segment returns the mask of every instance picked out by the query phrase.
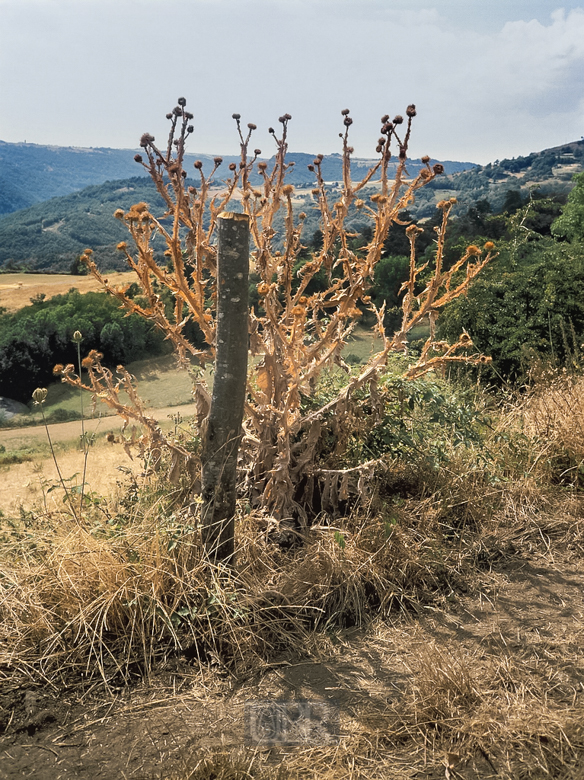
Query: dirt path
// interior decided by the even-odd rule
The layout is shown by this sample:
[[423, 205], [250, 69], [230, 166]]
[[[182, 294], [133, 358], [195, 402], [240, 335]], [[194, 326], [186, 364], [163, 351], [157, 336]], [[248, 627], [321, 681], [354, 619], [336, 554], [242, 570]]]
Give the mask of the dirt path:
[[[515, 556], [479, 577], [470, 595], [459, 595], [450, 603], [427, 607], [414, 617], [399, 617], [391, 623], [379, 622], [367, 632], [354, 629], [339, 632], [327, 654], [316, 652], [312, 658], [298, 658], [290, 648], [277, 662], [253, 679], [238, 680], [209, 668], [198, 670], [181, 658], [168, 659], [167, 668], [150, 686], [115, 692], [100, 699], [72, 690], [57, 699], [52, 691], [31, 685], [4, 690], [0, 703], [5, 721], [11, 720], [0, 746], [0, 775], [4, 778], [30, 777], [35, 780], [137, 778], [259, 777], [243, 771], [255, 763], [286, 764], [290, 777], [304, 777], [437, 780], [445, 777], [446, 754], [433, 746], [416, 725], [433, 714], [437, 670], [451, 676], [453, 692], [468, 680], [476, 687], [474, 698], [463, 692], [448, 705], [461, 733], [476, 732], [476, 750], [449, 758], [457, 768], [446, 775], [461, 780], [557, 777], [568, 780], [584, 777], [584, 642], [584, 574], [577, 563]], [[245, 747], [250, 735], [250, 704], [274, 700], [329, 701], [340, 713], [339, 744]], [[188, 769], [206, 760], [217, 761], [217, 772], [188, 773]], [[556, 729], [565, 732], [561, 762], [551, 742]], [[242, 774], [222, 774], [219, 767], [242, 760]], [[399, 725], [412, 722], [411, 732]]]
[[[37, 442], [46, 442], [47, 434], [44, 424], [30, 427], [0, 429], [0, 444], [13, 449], [19, 446], [29, 446]], [[74, 440], [79, 437], [81, 430], [81, 422], [79, 420], [70, 422], [51, 424], [48, 429], [53, 442], [62, 442]], [[120, 418], [114, 415], [85, 420], [85, 430], [91, 433], [110, 431], [118, 432], [123, 424]], [[161, 422], [178, 413], [184, 418], [194, 415], [197, 407], [193, 403], [184, 405], [155, 409], [148, 409], [146, 413]]]
[[[123, 423], [117, 415], [84, 421], [87, 432], [99, 434], [96, 443], [90, 448], [86, 464], [80, 448], [70, 445], [79, 441], [81, 429], [79, 421], [54, 424], [49, 426], [51, 440], [55, 448], [60, 471], [69, 486], [82, 483], [84, 470], [87, 490], [100, 495], [111, 496], [130, 473], [137, 475], [144, 469], [140, 459], [131, 459], [119, 444], [109, 444], [103, 435], [108, 432], [119, 433]], [[48, 446], [45, 426], [32, 426], [15, 429], [0, 429], [0, 443], [6, 450], [25, 453], [23, 461], [0, 466], [0, 511], [9, 516], [18, 515], [21, 509], [29, 510], [35, 507], [52, 508], [61, 505], [63, 492], [60, 487], [53, 489], [61, 480]], [[195, 414], [195, 404], [147, 410], [149, 414], [162, 423], [179, 414], [183, 420]]]

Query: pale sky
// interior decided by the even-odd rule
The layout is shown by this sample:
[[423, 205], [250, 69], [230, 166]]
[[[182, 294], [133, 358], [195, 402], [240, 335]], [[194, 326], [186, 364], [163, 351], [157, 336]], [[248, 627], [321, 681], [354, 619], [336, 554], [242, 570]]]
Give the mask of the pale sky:
[[290, 150], [326, 154], [340, 150], [341, 110], [348, 107], [354, 120], [352, 138], [356, 156], [373, 157], [382, 115], [402, 113], [412, 101], [418, 108], [410, 155], [485, 163], [580, 139], [584, 134], [584, 2], [539, 0], [213, 0], [0, 0], [0, 139], [8, 142], [134, 148], [145, 130], [162, 139], [167, 133], [165, 115], [182, 95], [195, 118], [189, 151], [216, 154], [238, 153], [232, 112], [259, 126], [253, 142], [269, 157], [274, 147], [266, 129], [284, 113], [291, 113]]

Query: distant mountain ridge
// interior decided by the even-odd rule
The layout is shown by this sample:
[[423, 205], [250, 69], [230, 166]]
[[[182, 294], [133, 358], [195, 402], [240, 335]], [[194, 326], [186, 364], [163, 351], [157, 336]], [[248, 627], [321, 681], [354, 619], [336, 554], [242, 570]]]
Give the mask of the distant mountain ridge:
[[[53, 198], [67, 195], [93, 185], [99, 185], [111, 180], [121, 180], [147, 175], [145, 169], [133, 160], [136, 150], [121, 149], [64, 147], [0, 141], [0, 215], [12, 213]], [[290, 172], [288, 182], [297, 185], [311, 182], [312, 178], [306, 167], [314, 158], [314, 154], [290, 153], [288, 159], [295, 162], [295, 168]], [[342, 177], [342, 159], [339, 154], [324, 156], [323, 171], [326, 180], [335, 181]], [[203, 161], [203, 169], [207, 174], [213, 166], [213, 156], [206, 154], [197, 155], [193, 153], [185, 156], [185, 168], [190, 173], [196, 160]], [[451, 173], [472, 167], [474, 163], [443, 161], [446, 172]], [[228, 163], [239, 161], [239, 156], [225, 155], [223, 168], [227, 177]], [[371, 161], [354, 159], [353, 166], [357, 175], [359, 168], [368, 167]]]
[[518, 191], [524, 200], [534, 188], [544, 195], [565, 196], [572, 188], [574, 174], [584, 171], [584, 139], [526, 155], [510, 159], [505, 159], [443, 177], [438, 177], [425, 188], [417, 193], [415, 212], [418, 217], [426, 217], [433, 214], [436, 202], [446, 197], [456, 196], [458, 203], [454, 212], [460, 215], [479, 200], [488, 200], [493, 212], [500, 211], [509, 191]]
[[[0, 267], [61, 272], [68, 272], [86, 246], [95, 250], [94, 258], [102, 268], [124, 268], [124, 262], [115, 245], [128, 238], [125, 226], [111, 216], [118, 207], [127, 210], [134, 202], [146, 201], [156, 210], [163, 211], [164, 206], [143, 167], [134, 162], [132, 150], [76, 150], [57, 147], [35, 147], [31, 150], [8, 148], [33, 145], [12, 145], [0, 143], [0, 201], [9, 199], [11, 179], [6, 180], [5, 172], [10, 169], [22, 181], [38, 182], [35, 204], [0, 216]], [[453, 196], [459, 200], [454, 212], [461, 216], [479, 200], [488, 200], [493, 212], [500, 210], [509, 190], [518, 190], [524, 196], [535, 186], [544, 194], [565, 194], [571, 189], [573, 174], [584, 170], [584, 140], [510, 160], [503, 160], [484, 166], [448, 161], [442, 162], [447, 172], [419, 191], [409, 213], [417, 219], [433, 216], [438, 200]], [[310, 190], [314, 183], [314, 176], [307, 168], [315, 156], [303, 153], [290, 153], [287, 159], [295, 165], [289, 170], [287, 180], [297, 187], [298, 205], [307, 215], [304, 225], [303, 240], [309, 240], [319, 225]], [[323, 175], [333, 193], [342, 181], [342, 156], [335, 154], [323, 157], [322, 167]], [[351, 164], [354, 177], [357, 181], [375, 160], [354, 159]], [[188, 155], [185, 168], [192, 171], [192, 162], [200, 158], [207, 173], [214, 163], [209, 155]], [[228, 164], [240, 158], [225, 156], [218, 180], [229, 175]], [[108, 180], [74, 191], [70, 190], [93, 177]], [[53, 188], [70, 189], [68, 194], [41, 200]], [[422, 164], [419, 160], [408, 160], [408, 173], [415, 176]], [[350, 218], [352, 229], [362, 230], [363, 217]], [[132, 175], [121, 180], [111, 174], [128, 170]], [[32, 195], [13, 190], [23, 201]], [[48, 148], [53, 156], [44, 153]]]

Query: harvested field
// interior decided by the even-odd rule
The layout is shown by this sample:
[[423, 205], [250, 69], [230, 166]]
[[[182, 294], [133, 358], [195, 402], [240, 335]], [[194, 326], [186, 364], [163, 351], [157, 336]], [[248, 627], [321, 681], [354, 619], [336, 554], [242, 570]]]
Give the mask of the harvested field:
[[[94, 277], [89, 275], [85, 276], [58, 274], [5, 273], [0, 275], [0, 307], [4, 307], [9, 311], [15, 311], [30, 304], [30, 299], [43, 293], [48, 298], [56, 295], [65, 293], [73, 287], [84, 293], [92, 291], [101, 291], [102, 287]], [[135, 281], [135, 275], [131, 272], [117, 272], [113, 271], [109, 273], [109, 278], [116, 284], [130, 283]]]

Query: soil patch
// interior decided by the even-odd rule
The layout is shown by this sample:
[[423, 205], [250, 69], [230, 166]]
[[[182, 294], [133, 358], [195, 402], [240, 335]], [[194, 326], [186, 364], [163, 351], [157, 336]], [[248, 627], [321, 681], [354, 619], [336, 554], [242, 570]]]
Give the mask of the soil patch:
[[[63, 693], [24, 684], [2, 690], [0, 717], [4, 734], [0, 748], [0, 775], [7, 778], [28, 777], [43, 780], [66, 778], [110, 778], [265, 777], [261, 774], [195, 774], [193, 770], [218, 761], [233, 762], [245, 755], [248, 767], [263, 762], [265, 771], [287, 765], [282, 777], [443, 778], [582, 777], [584, 766], [584, 575], [578, 561], [538, 555], [517, 556], [500, 561], [493, 569], [478, 576], [471, 593], [420, 608], [418, 614], [372, 625], [368, 630], [349, 629], [323, 636], [309, 659], [296, 657], [293, 647], [274, 663], [245, 679], [236, 679], [217, 666], [192, 667], [185, 658], [169, 658], [163, 670], [146, 686], [110, 692], [75, 687]], [[268, 700], [325, 701], [337, 704], [340, 714], [339, 744], [324, 746], [245, 746], [245, 720], [248, 703]], [[444, 751], [444, 733], [427, 729], [433, 708], [452, 706], [452, 754]], [[442, 703], [435, 698], [442, 672], [454, 682]]]

